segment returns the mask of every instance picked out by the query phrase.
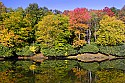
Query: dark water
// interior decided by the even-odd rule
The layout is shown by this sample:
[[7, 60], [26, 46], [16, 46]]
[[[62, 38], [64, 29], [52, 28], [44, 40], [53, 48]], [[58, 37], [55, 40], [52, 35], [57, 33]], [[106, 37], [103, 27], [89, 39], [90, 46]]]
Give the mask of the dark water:
[[96, 62], [90, 63], [85, 63], [74, 60], [47, 60], [41, 63], [37, 63], [32, 61], [1, 61], [0, 64], [0, 83], [125, 83], [125, 60], [123, 59], [118, 59], [120, 60], [115, 60], [102, 62], [100, 63]]

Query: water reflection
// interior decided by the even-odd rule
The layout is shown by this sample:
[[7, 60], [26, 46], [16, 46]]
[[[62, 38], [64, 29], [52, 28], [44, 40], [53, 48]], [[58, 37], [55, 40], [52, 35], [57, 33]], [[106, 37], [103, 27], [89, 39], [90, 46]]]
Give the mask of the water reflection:
[[[95, 62], [91, 63], [86, 63], [80, 62], [73, 60], [47, 60], [41, 63], [37, 63], [30, 61], [1, 61], [0, 64], [0, 83], [125, 83], [125, 71], [124, 73], [125, 67], [125, 60], [123, 59], [119, 60], [107, 61], [99, 63]], [[32, 65], [35, 65], [35, 68], [31, 68]]]

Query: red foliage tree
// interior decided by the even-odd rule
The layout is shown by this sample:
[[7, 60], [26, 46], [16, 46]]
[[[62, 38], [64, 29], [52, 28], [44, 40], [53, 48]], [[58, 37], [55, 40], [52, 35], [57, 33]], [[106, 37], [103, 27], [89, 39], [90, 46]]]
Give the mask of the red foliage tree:
[[103, 9], [104, 14], [105, 14], [112, 17], [113, 16], [115, 15], [113, 11], [112, 13], [112, 10], [110, 8], [106, 7]]
[[[77, 46], [82, 45], [85, 43], [85, 30], [89, 29], [88, 28], [88, 22], [89, 22], [91, 17], [89, 12], [88, 9], [84, 8], [77, 8], [75, 9], [74, 10], [69, 12], [69, 19], [70, 17], [69, 21], [70, 25], [69, 29], [73, 31], [74, 31], [74, 32], [76, 36], [74, 44], [75, 44], [76, 41]], [[83, 42], [81, 42], [82, 39]], [[78, 43], [79, 40], [80, 43]]]

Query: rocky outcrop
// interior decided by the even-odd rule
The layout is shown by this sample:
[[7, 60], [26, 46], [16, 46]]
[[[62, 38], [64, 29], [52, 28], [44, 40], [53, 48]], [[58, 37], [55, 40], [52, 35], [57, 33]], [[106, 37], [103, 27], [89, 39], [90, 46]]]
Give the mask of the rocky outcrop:
[[28, 59], [38, 62], [42, 62], [46, 59], [48, 59], [48, 57], [46, 57], [41, 53], [37, 54], [36, 54], [30, 57], [18, 57], [18, 59]]
[[98, 62], [106, 60], [110, 60], [118, 58], [118, 57], [110, 55], [106, 55], [99, 53], [95, 54], [86, 53], [82, 54], [78, 54], [77, 56], [72, 56], [66, 57], [72, 59], [76, 59], [80, 61], [86, 62], [90, 62], [97, 61]]

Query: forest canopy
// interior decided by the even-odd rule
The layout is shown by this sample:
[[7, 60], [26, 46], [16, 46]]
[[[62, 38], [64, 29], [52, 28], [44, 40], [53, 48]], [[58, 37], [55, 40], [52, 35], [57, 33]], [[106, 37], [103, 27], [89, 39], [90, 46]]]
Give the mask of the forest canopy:
[[[69, 55], [66, 53], [77, 53], [79, 49], [84, 48], [85, 45], [86, 47], [86, 44], [100, 46], [114, 46], [121, 45], [125, 43], [125, 5], [122, 9], [118, 9], [114, 7], [108, 8], [110, 7], [105, 7], [102, 9], [98, 10], [94, 9], [82, 8], [76, 8], [73, 10], [64, 10], [63, 12], [59, 10], [53, 10], [49, 9], [46, 7], [39, 7], [37, 3], [33, 3], [28, 5], [24, 10], [21, 6], [16, 9], [8, 8], [1, 2], [0, 3], [0, 44], [1, 50], [4, 48], [8, 48], [10, 54], [11, 53], [15, 53], [17, 54], [23, 52], [22, 49], [24, 49], [34, 45], [36, 45], [36, 47], [39, 47], [40, 51], [45, 53], [46, 55], [50, 50], [50, 53], [54, 52], [56, 53], [60, 53], [61, 51], [65, 51], [61, 54], [65, 55]], [[30, 49], [28, 49], [24, 51], [25, 52]]]

